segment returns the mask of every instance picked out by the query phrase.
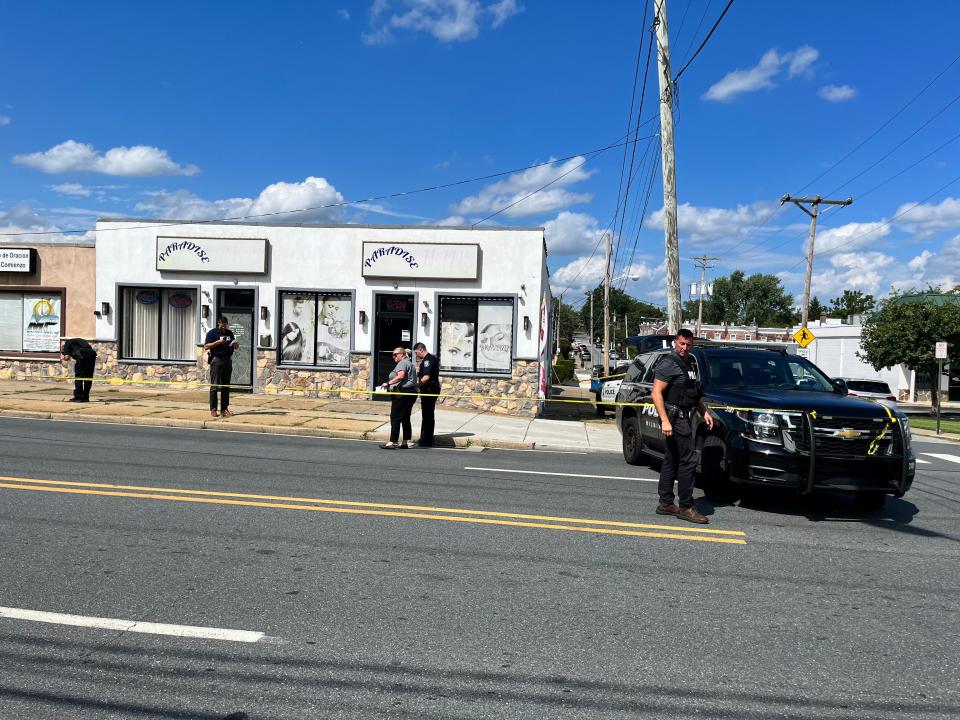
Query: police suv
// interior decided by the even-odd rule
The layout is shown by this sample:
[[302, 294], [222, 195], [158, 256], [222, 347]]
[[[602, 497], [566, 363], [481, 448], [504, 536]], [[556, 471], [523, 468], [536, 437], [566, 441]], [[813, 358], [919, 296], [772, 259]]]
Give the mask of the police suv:
[[[724, 497], [738, 484], [794, 488], [805, 494], [822, 488], [850, 492], [863, 508], [880, 508], [888, 494], [903, 497], [913, 482], [915, 467], [908, 418], [900, 412], [865, 399], [846, 396], [821, 370], [804, 358], [775, 350], [700, 346], [689, 351], [704, 393], [703, 400], [716, 420], [712, 433], [698, 414], [694, 412], [693, 425], [701, 487], [708, 496]], [[666, 349], [642, 354], [631, 363], [616, 397], [616, 411], [616, 423], [621, 433], [624, 458], [629, 464], [639, 464], [645, 456], [663, 458], [665, 442], [651, 397], [655, 367], [672, 351]]]

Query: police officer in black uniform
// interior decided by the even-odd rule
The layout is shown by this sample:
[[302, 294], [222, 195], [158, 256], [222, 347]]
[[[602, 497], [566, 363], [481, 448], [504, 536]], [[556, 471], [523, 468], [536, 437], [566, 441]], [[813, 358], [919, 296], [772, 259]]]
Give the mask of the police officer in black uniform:
[[70, 338], [61, 341], [61, 362], [67, 362], [71, 357], [76, 361], [74, 370], [75, 382], [74, 396], [68, 402], [89, 402], [89, 398], [96, 361], [97, 354], [88, 342], [80, 338]]
[[440, 391], [439, 370], [437, 358], [428, 352], [424, 344], [419, 342], [414, 345], [414, 352], [419, 361], [418, 378], [418, 389], [421, 394], [420, 398], [422, 418], [421, 430], [417, 447], [428, 448], [433, 447], [435, 422], [434, 413], [437, 397]]
[[[696, 467], [696, 457], [692, 427], [692, 413], [697, 410], [701, 412], [709, 429], [713, 428], [714, 420], [702, 402], [702, 388], [695, 365], [689, 354], [693, 341], [693, 333], [687, 329], [680, 329], [675, 339], [674, 350], [656, 365], [652, 396], [660, 421], [666, 447], [659, 480], [659, 502], [655, 513], [662, 515], [672, 515], [697, 524], [708, 524], [708, 519], [695, 508], [693, 501], [694, 478]], [[677, 484], [678, 504], [674, 503], [674, 480]]]

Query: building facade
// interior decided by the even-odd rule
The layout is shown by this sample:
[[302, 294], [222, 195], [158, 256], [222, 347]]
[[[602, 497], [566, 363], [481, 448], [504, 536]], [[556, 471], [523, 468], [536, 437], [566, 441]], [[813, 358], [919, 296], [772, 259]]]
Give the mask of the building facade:
[[95, 247], [91, 244], [50, 243], [29, 245], [0, 244], [0, 378], [28, 379], [39, 377], [65, 376], [68, 369], [60, 364], [59, 345], [61, 337], [92, 338], [95, 332], [95, 315], [104, 309], [95, 303]]
[[392, 349], [421, 342], [439, 358], [444, 396], [439, 402], [509, 413], [535, 413], [549, 377], [550, 297], [543, 230], [368, 226], [299, 226], [246, 223], [191, 223], [139, 220], [100, 220], [97, 225], [97, 300], [116, 310], [97, 319], [96, 338], [111, 375], [134, 381], [185, 383], [206, 381], [206, 354], [200, 346], [219, 315], [227, 316], [240, 344], [234, 358], [232, 384], [253, 392], [371, 398], [393, 368]]

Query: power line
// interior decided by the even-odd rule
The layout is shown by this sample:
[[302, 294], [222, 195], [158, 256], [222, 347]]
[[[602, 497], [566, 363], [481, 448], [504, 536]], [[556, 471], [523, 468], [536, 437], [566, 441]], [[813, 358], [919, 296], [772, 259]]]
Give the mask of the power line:
[[[536, 168], [564, 162], [586, 155], [597, 155], [614, 148], [626, 145], [634, 141], [629, 134], [608, 145], [560, 158], [513, 169], [446, 183], [355, 200], [349, 200], [295, 209], [230, 217], [164, 222], [154, 224], [102, 229], [97, 232], [120, 231], [135, 228], [139, 229], [162, 228], [247, 220], [293, 214], [343, 207], [425, 193], [497, 178]], [[81, 234], [97, 230], [95, 228], [48, 231], [10, 232], [0, 233], [0, 237]], [[652, 116], [637, 127], [649, 124], [656, 116]], [[646, 139], [655, 135], [637, 139]]]
[[673, 83], [676, 84], [685, 71], [703, 49], [732, 5], [734, 0], [729, 0], [726, 6], [700, 45], [694, 53], [673, 79]]

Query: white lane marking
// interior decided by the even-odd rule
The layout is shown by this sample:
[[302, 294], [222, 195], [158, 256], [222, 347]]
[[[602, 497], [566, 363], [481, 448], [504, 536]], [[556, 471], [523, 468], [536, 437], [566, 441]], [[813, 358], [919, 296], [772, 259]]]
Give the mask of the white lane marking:
[[926, 452], [922, 454], [932, 457], [943, 460], [960, 464], [960, 456], [953, 455], [940, 453], [926, 453]]
[[541, 475], [548, 476], [580, 478], [601, 479], [611, 479], [648, 482], [658, 482], [657, 478], [648, 478], [619, 476], [599, 475], [558, 472], [519, 470], [504, 468], [494, 468], [466, 467], [463, 469], [477, 471]]
[[165, 635], [187, 638], [195, 638], [250, 643], [270, 640], [263, 632], [207, 627], [166, 624], [109, 618], [93, 617], [5, 607], [0, 607], [0, 618], [16, 619], [54, 624], [152, 634]]
[[915, 462], [919, 464], [931, 464], [930, 461], [924, 460], [920, 458], [915, 458]]

